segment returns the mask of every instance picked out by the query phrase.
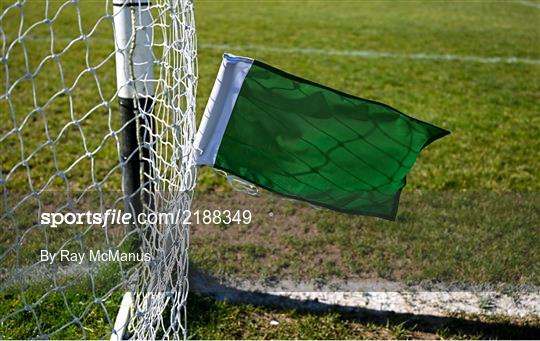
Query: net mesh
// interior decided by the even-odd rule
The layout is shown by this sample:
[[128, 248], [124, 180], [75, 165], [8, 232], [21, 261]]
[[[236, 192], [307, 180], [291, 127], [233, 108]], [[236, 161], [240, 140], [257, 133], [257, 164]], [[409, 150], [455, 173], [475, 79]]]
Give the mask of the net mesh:
[[[195, 102], [197, 79], [197, 58], [193, 2], [189, 0], [120, 1], [84, 2], [74, 1], [1, 1], [0, 8], [1, 57], [0, 62], [0, 229], [0, 293], [5, 304], [0, 310], [0, 338], [101, 338], [119, 334], [114, 325], [122, 295], [127, 292], [134, 294], [130, 318], [123, 322], [129, 337], [145, 339], [186, 337], [186, 320], [188, 226], [180, 220], [126, 224], [115, 219], [101, 223], [84, 221], [55, 227], [42, 221], [45, 213], [100, 213], [126, 211], [125, 202], [134, 197], [140, 198], [142, 205], [139, 213], [177, 213], [189, 210], [196, 176], [193, 160], [192, 142], [195, 129]], [[123, 9], [129, 12], [131, 33], [125, 45], [115, 41], [115, 22]], [[131, 89], [134, 114], [130, 121], [122, 121], [118, 101], [122, 89]], [[140, 186], [131, 194], [126, 187], [126, 178], [132, 159], [140, 165], [137, 175]], [[119, 54], [127, 58], [130, 69], [123, 84], [117, 84], [115, 69]], [[123, 135], [130, 126], [136, 126], [136, 148], [126, 157]], [[151, 62], [138, 61], [136, 50], [143, 40], [152, 54]], [[63, 253], [85, 255], [80, 259], [62, 258]]]

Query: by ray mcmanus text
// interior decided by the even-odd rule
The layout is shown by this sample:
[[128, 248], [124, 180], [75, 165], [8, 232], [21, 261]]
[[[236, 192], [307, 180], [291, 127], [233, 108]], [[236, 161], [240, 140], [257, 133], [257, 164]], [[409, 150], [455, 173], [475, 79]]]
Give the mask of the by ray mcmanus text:
[[54, 253], [42, 248], [40, 251], [40, 261], [51, 265], [56, 262], [62, 263], [69, 262], [80, 264], [87, 261], [92, 262], [149, 262], [151, 259], [151, 254], [149, 253], [123, 252], [119, 250], [91, 250], [87, 253], [83, 252], [74, 252], [66, 249], [62, 249]]

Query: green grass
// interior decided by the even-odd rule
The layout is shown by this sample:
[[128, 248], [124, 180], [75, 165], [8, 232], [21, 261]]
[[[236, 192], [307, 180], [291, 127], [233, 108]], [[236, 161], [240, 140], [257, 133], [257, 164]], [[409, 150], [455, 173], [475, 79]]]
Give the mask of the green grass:
[[[397, 223], [336, 214], [278, 200], [223, 199], [221, 192], [230, 190], [223, 178], [204, 168], [199, 174], [198, 189], [205, 200], [197, 202], [200, 208], [221, 204], [236, 210], [255, 203], [255, 223], [247, 227], [197, 227], [192, 231], [192, 260], [217, 275], [313, 278], [371, 277], [398, 280], [434, 280], [482, 283], [539, 284], [539, 225], [540, 159], [537, 152], [540, 148], [540, 69], [538, 65], [372, 58], [333, 55], [271, 52], [263, 47], [339, 50], [364, 50], [407, 54], [428, 53], [486, 57], [516, 57], [540, 60], [540, 10], [511, 2], [405, 2], [201, 1], [196, 3], [199, 55], [198, 117], [202, 114], [224, 51], [255, 57], [284, 70], [352, 94], [386, 103], [411, 115], [450, 130], [452, 134], [424, 150], [408, 179]], [[121, 182], [116, 139], [106, 133], [120, 128], [115, 100], [86, 116], [95, 105], [111, 98], [115, 89], [114, 58], [95, 70], [99, 85], [89, 72], [82, 75], [72, 97], [61, 95], [48, 104], [43, 112], [28, 113], [37, 106], [44, 106], [54, 93], [74, 83], [78, 74], [108, 57], [113, 47], [111, 22], [101, 20], [89, 42], [91, 48], [87, 63], [86, 46], [81, 42], [75, 44], [60, 58], [64, 73], [64, 84], [55, 61], [46, 62], [34, 80], [24, 79], [15, 86], [10, 102], [0, 98], [0, 137], [26, 121], [19, 134], [14, 133], [1, 140], [0, 175], [4, 181], [0, 189], [19, 194], [43, 188], [76, 191], [100, 182], [105, 190], [119, 190]], [[337, 313], [319, 315], [221, 303], [192, 295], [189, 306], [189, 329], [193, 338], [384, 338], [423, 337], [409, 325], [391, 322], [387, 325], [348, 319]], [[66, 6], [53, 27], [56, 39], [52, 43], [47, 25], [36, 26], [27, 37], [27, 53], [20, 44], [15, 45], [8, 59], [9, 75], [0, 64], [0, 94], [6, 93], [6, 77], [12, 83], [26, 73], [26, 54], [32, 71], [47, 54], [60, 52], [79, 32], [76, 7]], [[0, 259], [0, 268], [29, 263], [46, 237], [54, 248], [64, 240], [83, 234], [86, 248], [105, 244], [105, 234], [64, 229], [45, 235], [37, 229], [26, 233], [21, 257], [12, 252]], [[47, 322], [43, 325], [51, 331], [71, 320], [63, 306], [74, 303], [77, 313], [96, 298], [87, 293], [71, 289], [65, 292], [68, 303], [53, 293], [37, 307]], [[32, 202], [15, 212], [18, 221], [0, 217], [0, 252], [5, 252], [33, 221]], [[37, 18], [43, 18], [45, 4], [33, 1], [26, 5], [22, 24], [17, 9], [4, 18], [1, 25], [9, 42]], [[29, 312], [23, 312], [0, 326], [0, 338], [22, 338], [38, 335]], [[100, 307], [88, 311], [86, 337], [101, 337], [111, 328]], [[81, 1], [82, 29], [87, 34], [104, 12], [105, 4]], [[483, 333], [451, 327], [430, 332], [429, 337], [483, 337]], [[22, 306], [23, 298], [5, 291], [1, 293], [0, 317]], [[71, 325], [53, 337], [78, 338], [84, 335], [80, 327]], [[119, 303], [119, 292], [109, 298], [107, 309], [114, 311]], [[28, 304], [37, 302], [42, 293], [28, 290]], [[86, 150], [97, 153], [69, 168]], [[49, 138], [56, 138], [63, 131], [54, 147], [42, 146]], [[229, 51], [213, 47], [218, 44], [236, 46]], [[275, 222], [268, 220], [266, 208], [275, 212]], [[50, 2], [49, 11], [54, 12], [62, 2]], [[268, 325], [270, 317], [281, 321], [278, 327]], [[28, 164], [11, 171], [23, 159], [28, 158]], [[11, 3], [1, 1], [0, 13]], [[80, 126], [67, 124], [80, 119]]]
[[27, 339], [32, 337], [60, 339], [102, 339], [110, 336], [119, 303], [122, 297], [120, 292], [116, 291], [104, 300], [95, 297], [78, 287], [61, 292], [51, 292], [44, 296], [42, 292], [34, 290], [27, 290], [24, 295], [24, 299], [28, 304], [39, 303], [25, 311], [25, 306], [21, 293], [4, 292], [0, 293], [2, 304], [0, 310], [2, 317], [20, 310], [22, 311], [0, 324], [0, 338], [5, 339]]
[[[502, 317], [488, 319], [475, 316], [476, 324], [466, 320], [455, 319], [435, 320], [428, 324], [419, 324], [407, 321], [398, 315], [375, 317], [365, 316], [361, 313], [346, 313], [332, 310], [317, 313], [291, 309], [258, 307], [250, 305], [241, 305], [220, 301], [193, 293], [188, 299], [189, 339], [414, 339], [479, 339], [497, 336], [505, 338], [527, 338], [534, 329], [526, 323], [517, 324]], [[92, 295], [82, 285], [63, 292], [53, 292], [44, 296], [41, 290], [35, 289], [30, 293], [24, 293], [27, 302], [40, 300], [40, 304], [31, 307], [0, 324], [0, 338], [5, 339], [24, 339], [32, 335], [57, 339], [103, 339], [109, 337], [121, 296], [118, 292], [103, 297]], [[24, 309], [20, 292], [0, 292], [0, 313], [5, 316], [15, 310]], [[34, 323], [27, 323], [38, 319], [42, 335]]]
[[194, 209], [250, 209], [254, 221], [248, 225], [193, 225], [190, 258], [203, 268], [217, 276], [256, 281], [263, 279], [292, 279], [304, 281], [320, 280], [327, 282], [331, 280], [381, 278], [389, 280], [418, 282], [423, 280], [480, 284], [540, 285], [540, 255], [533, 251], [540, 242], [540, 235], [537, 224], [540, 219], [540, 196], [535, 193], [437, 192], [420, 191], [403, 193], [401, 203], [400, 213], [396, 222], [340, 214], [326, 210], [315, 210], [309, 206], [292, 203], [264, 194], [255, 198], [239, 193], [197, 193], [194, 202]]
[[[254, 57], [295, 74], [355, 95], [384, 102], [414, 116], [451, 130], [452, 134], [423, 152], [408, 181], [407, 189], [514, 191], [538, 191], [540, 187], [540, 162], [533, 152], [539, 148], [540, 119], [538, 114], [540, 66], [514, 64], [487, 64], [455, 62], [418, 61], [403, 59], [368, 59], [355, 57], [273, 53], [251, 49], [235, 49], [229, 52]], [[347, 50], [368, 50], [403, 53], [429, 53], [505, 57], [512, 56], [540, 59], [540, 31], [535, 23], [540, 19], [539, 11], [515, 3], [476, 2], [472, 3], [408, 2], [384, 3], [344, 2], [338, 3], [312, 2], [308, 5], [300, 1], [255, 3], [243, 2], [212, 2], [200, 2], [198, 9], [199, 44], [219, 44]], [[200, 52], [200, 104], [204, 104], [224, 50], [203, 48]]]
[[[474, 2], [469, 3], [413, 2], [372, 3], [364, 2], [270, 2], [210, 2], [198, 3], [200, 58], [200, 105], [208, 95], [223, 51], [218, 48], [205, 48], [219, 43], [239, 47], [226, 52], [255, 57], [292, 73], [353, 94], [387, 103], [412, 115], [450, 130], [452, 134], [431, 146], [421, 154], [408, 179], [396, 223], [304, 209], [282, 201], [273, 203], [234, 199], [224, 203], [222, 197], [202, 196], [198, 208], [225, 206], [234, 210], [250, 203], [261, 220], [249, 227], [232, 227], [228, 230], [201, 227], [194, 230], [192, 258], [218, 275], [227, 275], [306, 278], [367, 277], [373, 276], [399, 280], [437, 280], [475, 282], [539, 283], [538, 255], [532, 251], [539, 240], [537, 194], [540, 187], [539, 159], [535, 155], [539, 145], [540, 66], [520, 64], [484, 64], [472, 62], [371, 58], [266, 51], [264, 47], [340, 50], [364, 50], [398, 53], [429, 53], [487, 57], [515, 57], [540, 59], [540, 29], [533, 24], [540, 19], [540, 11], [516, 3]], [[228, 185], [211, 171], [203, 169], [199, 175], [199, 189], [202, 193], [228, 191]], [[275, 210], [277, 222], [266, 219], [262, 207]]]

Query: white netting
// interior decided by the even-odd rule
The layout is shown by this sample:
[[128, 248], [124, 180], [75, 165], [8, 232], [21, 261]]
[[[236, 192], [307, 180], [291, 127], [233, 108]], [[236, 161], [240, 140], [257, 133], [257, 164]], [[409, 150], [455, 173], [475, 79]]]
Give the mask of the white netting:
[[[40, 222], [43, 213], [103, 213], [114, 209], [139, 213], [175, 213], [189, 210], [196, 177], [192, 145], [195, 128], [195, 102], [197, 78], [197, 60], [193, 2], [189, 0], [125, 0], [99, 2], [70, 0], [66, 1], [1, 1], [0, 6], [1, 55], [0, 60], [0, 293], [4, 305], [0, 310], [0, 338], [103, 338], [111, 335], [122, 295], [126, 292], [134, 293], [130, 317], [125, 322], [127, 336], [142, 339], [186, 337], [186, 319], [188, 226], [181, 221], [129, 224], [120, 222], [69, 224], [54, 227]], [[88, 257], [80, 261], [59, 260], [63, 250], [90, 256], [90, 252], [141, 255], [128, 260], [91, 261]], [[118, 41], [118, 19], [122, 14], [129, 18], [129, 34], [125, 42]], [[134, 109], [132, 117], [122, 117], [119, 99], [127, 92], [132, 98], [127, 101]], [[123, 57], [128, 67], [126, 79], [117, 78], [116, 65]], [[141, 60], [137, 49], [150, 50], [151, 60]], [[134, 131], [135, 148], [130, 149], [125, 138]], [[43, 254], [59, 257], [49, 263], [41, 258]], [[150, 254], [150, 261], [142, 261], [143, 254]], [[141, 208], [132, 207], [139, 201]]]

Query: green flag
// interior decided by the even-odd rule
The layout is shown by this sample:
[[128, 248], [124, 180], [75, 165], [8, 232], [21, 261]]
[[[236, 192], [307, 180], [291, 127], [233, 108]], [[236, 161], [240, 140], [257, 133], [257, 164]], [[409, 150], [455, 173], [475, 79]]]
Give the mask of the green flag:
[[400, 193], [406, 182], [406, 177], [421, 150], [435, 140], [450, 132], [406, 115], [387, 105], [346, 94], [287, 73], [256, 60], [225, 54], [195, 140], [197, 164], [210, 166], [230, 173], [268, 190], [285, 196], [342, 212], [375, 216], [391, 220], [395, 219]]

